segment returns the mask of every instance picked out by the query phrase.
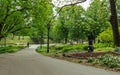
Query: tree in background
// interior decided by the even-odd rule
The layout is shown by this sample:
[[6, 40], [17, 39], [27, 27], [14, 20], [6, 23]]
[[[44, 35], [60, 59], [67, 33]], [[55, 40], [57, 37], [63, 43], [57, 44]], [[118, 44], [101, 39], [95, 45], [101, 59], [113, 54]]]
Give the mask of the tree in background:
[[86, 37], [85, 31], [86, 27], [84, 23], [84, 14], [85, 16], [84, 12], [85, 12], [83, 8], [81, 7], [83, 6], [76, 6], [78, 5], [71, 7], [70, 11], [69, 12], [71, 11], [71, 15], [69, 14], [70, 15], [69, 20], [70, 18], [70, 25], [69, 29], [70, 27], [69, 37], [70, 39], [76, 41], [78, 43], [80, 39], [84, 40], [83, 39], [85, 40], [85, 35]]
[[37, 0], [35, 1], [34, 2], [33, 7], [34, 7], [31, 12], [32, 14], [32, 27], [30, 33], [31, 31], [31, 38], [35, 40], [37, 43], [41, 43], [42, 44], [44, 40], [44, 37], [46, 37], [47, 28], [47, 24], [49, 21], [53, 13], [52, 6], [50, 3], [51, 3], [51, 0]]
[[85, 16], [86, 20], [85, 18], [86, 22], [86, 23], [88, 27], [87, 26], [88, 31], [87, 29], [89, 35], [90, 32], [93, 32], [94, 36], [97, 37], [97, 35], [103, 31], [110, 26], [109, 21], [109, 16], [108, 12], [109, 14], [108, 10], [103, 1], [98, 0], [94, 0], [91, 4], [89, 8], [87, 10]]

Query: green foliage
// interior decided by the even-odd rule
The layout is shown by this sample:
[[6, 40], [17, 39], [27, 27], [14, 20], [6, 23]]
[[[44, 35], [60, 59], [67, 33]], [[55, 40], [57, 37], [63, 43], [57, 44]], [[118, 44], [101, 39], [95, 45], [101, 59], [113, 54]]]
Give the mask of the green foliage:
[[94, 46], [94, 48], [102, 48], [109, 47], [113, 47], [113, 43], [95, 43]]
[[79, 39], [84, 39], [85, 35], [85, 32], [84, 32], [86, 28], [85, 29], [85, 25], [83, 25], [83, 22], [84, 18], [83, 20], [84, 12], [85, 12], [81, 6], [74, 5], [76, 6], [68, 6], [63, 8], [59, 14], [58, 18], [54, 21], [57, 21], [55, 22], [55, 26], [53, 26], [51, 34], [51, 37], [57, 41], [61, 42], [60, 41], [65, 39], [67, 39], [65, 40], [70, 39], [75, 41], [79, 41]]
[[[117, 8], [117, 13], [120, 14], [120, 1], [118, 0], [117, 0], [117, 4], [116, 2]], [[118, 16], [118, 17], [119, 27], [120, 25], [120, 16]]]
[[107, 66], [111, 68], [118, 67], [120, 67], [120, 60], [119, 56], [115, 56], [108, 54], [107, 54], [103, 56], [99, 56], [96, 58], [89, 58], [88, 61], [90, 63], [102, 65]]
[[113, 44], [114, 43], [95, 43], [94, 46], [95, 51], [100, 51], [107, 52], [112, 51], [113, 52], [114, 51]]
[[56, 45], [55, 50], [58, 50], [64, 53], [65, 52], [73, 52], [86, 51], [88, 48], [88, 46], [83, 44], [79, 45], [69, 45], [57, 46]]
[[120, 47], [117, 47], [113, 50], [116, 52], [120, 52]]
[[96, 59], [91, 57], [89, 58], [88, 59], [88, 63], [93, 63], [95, 60]]
[[21, 46], [8, 46], [6, 47], [0, 47], [0, 54], [5, 53], [13, 53], [18, 51], [23, 48], [25, 47]]
[[[77, 52], [86, 51], [88, 46], [86, 45], [57, 45], [55, 46], [50, 46], [50, 54], [60, 53], [71, 52]], [[36, 50], [37, 52], [45, 54], [43, 53], [46, 53], [46, 49], [48, 48], [44, 47], [42, 48], [38, 47]]]
[[46, 53], [46, 49], [48, 48], [45, 47], [41, 47], [43, 48], [39, 47], [35, 50], [39, 53]]
[[96, 48], [95, 51], [99, 51], [106, 52], [113, 52], [114, 50], [114, 48], [110, 47], [104, 47], [102, 48]]
[[7, 36], [9, 33], [13, 33], [19, 35], [28, 35], [28, 34], [32, 36], [36, 36], [35, 37], [39, 35], [39, 36], [43, 36], [45, 34], [46, 30], [47, 23], [48, 23], [53, 15], [52, 5], [50, 4], [51, 2], [51, 0], [23, 0], [0, 0], [0, 17], [1, 15], [0, 22], [0, 39]]
[[[15, 33], [15, 32], [23, 29], [26, 28], [25, 23], [26, 25], [25, 21], [26, 15], [28, 19], [29, 16], [28, 15], [29, 9], [31, 5], [30, 0], [23, 1], [23, 0], [22, 1], [10, 0], [0, 0], [0, 16], [1, 14], [0, 23], [0, 27], [1, 25], [0, 30], [0, 39], [3, 37], [7, 36], [9, 33]], [[27, 20], [26, 22], [28, 22]]]
[[108, 29], [99, 34], [99, 36], [97, 38], [100, 42], [105, 43], [109, 43], [113, 42], [113, 37], [112, 30], [113, 29], [109, 28]]
[[41, 41], [42, 42], [44, 38], [44, 36], [46, 36], [47, 29], [47, 25], [51, 19], [52, 15], [53, 17], [52, 5], [50, 4], [51, 0], [36, 0], [35, 2], [34, 0], [34, 5], [33, 5], [31, 13], [32, 13], [32, 25], [31, 23], [32, 26], [29, 32], [30, 35], [32, 40], [36, 42], [34, 43], [39, 43]]
[[[99, 33], [103, 32], [105, 30], [109, 27], [110, 27], [109, 16], [108, 3], [106, 0], [105, 2], [101, 0], [93, 0], [95, 1], [90, 1], [92, 2], [89, 8], [85, 11], [84, 10], [81, 6], [76, 6], [78, 5], [72, 6], [68, 6], [63, 8], [59, 14], [59, 15], [55, 21], [56, 21], [55, 25], [52, 29], [52, 31], [51, 35], [52, 39], [54, 39], [60, 42], [66, 38], [67, 38], [74, 41], [78, 42], [81, 39], [86, 40], [88, 33], [93, 32], [96, 38], [99, 34]], [[109, 38], [113, 39], [112, 37]]]
[[108, 12], [109, 14], [108, 10], [107, 6], [108, 6], [105, 1], [99, 0], [94, 0], [91, 4], [90, 6], [85, 13], [85, 20], [87, 25], [87, 29], [88, 33], [91, 32], [93, 32], [95, 36], [95, 37], [100, 33], [110, 26], [110, 24], [108, 20], [109, 20], [109, 16]]

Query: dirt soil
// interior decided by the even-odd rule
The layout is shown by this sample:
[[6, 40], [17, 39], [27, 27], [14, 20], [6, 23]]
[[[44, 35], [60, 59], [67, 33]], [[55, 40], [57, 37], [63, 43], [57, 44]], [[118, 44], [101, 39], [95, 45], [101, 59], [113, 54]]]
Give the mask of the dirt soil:
[[84, 52], [80, 53], [64, 53], [63, 56], [66, 57], [79, 58], [84, 58], [82, 59], [90, 57], [95, 57], [102, 56], [107, 54], [111, 54], [115, 56], [120, 56], [120, 53], [114, 52], [91, 52], [93, 53], [89, 52]]
[[87, 58], [92, 57], [102, 56], [107, 54], [111, 54], [115, 56], [120, 56], [120, 53], [114, 52], [95, 52], [93, 53], [83, 52], [81, 53], [64, 53], [61, 55], [53, 55], [51, 56], [50, 54], [50, 57], [57, 58], [58, 59], [65, 60], [76, 63], [80, 63], [84, 65], [91, 66], [92, 66], [103, 69], [117, 72], [120, 72], [120, 68], [110, 68], [106, 66], [94, 65], [90, 63], [87, 62]]

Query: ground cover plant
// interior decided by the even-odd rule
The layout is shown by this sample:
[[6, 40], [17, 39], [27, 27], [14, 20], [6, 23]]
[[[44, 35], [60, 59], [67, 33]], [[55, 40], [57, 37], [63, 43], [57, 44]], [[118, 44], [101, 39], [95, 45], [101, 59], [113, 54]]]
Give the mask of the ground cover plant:
[[7, 53], [13, 53], [18, 51], [24, 48], [24, 46], [8, 46], [4, 47], [0, 47], [0, 54]]
[[103, 56], [99, 56], [96, 58], [88, 58], [88, 63], [97, 64], [102, 66], [106, 66], [110, 68], [115, 68], [116, 67], [120, 68], [120, 56], [115, 56], [108, 54], [107, 54]]

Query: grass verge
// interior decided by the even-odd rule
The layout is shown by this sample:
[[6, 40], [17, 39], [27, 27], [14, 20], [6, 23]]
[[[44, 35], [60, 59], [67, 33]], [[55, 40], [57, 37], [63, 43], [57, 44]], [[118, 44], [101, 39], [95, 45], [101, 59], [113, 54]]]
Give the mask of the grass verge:
[[0, 54], [7, 53], [13, 53], [18, 51], [26, 47], [22, 46], [7, 46], [5, 47], [0, 47]]

